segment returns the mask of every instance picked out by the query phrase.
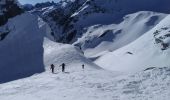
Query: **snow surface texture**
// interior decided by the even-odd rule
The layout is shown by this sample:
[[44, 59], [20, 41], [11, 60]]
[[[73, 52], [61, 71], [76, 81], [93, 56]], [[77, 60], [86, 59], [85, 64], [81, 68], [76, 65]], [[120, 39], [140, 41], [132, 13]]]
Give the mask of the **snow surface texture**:
[[118, 77], [112, 73], [106, 72], [102, 70], [94, 70], [88, 71], [85, 69], [84, 71], [75, 69], [76, 71], [68, 74], [64, 73], [52, 74], [48, 71], [44, 73], [37, 75], [35, 75], [29, 78], [23, 79], [8, 83], [0, 85], [0, 98], [3, 100], [11, 100], [9, 99], [16, 100], [55, 100], [53, 99], [62, 100], [117, 100], [169, 100], [170, 96], [170, 70], [169, 66], [164, 68], [158, 68], [148, 69], [144, 71], [137, 73], [133, 75], [129, 75]]
[[3, 41], [0, 41], [0, 83], [12, 80], [18, 79], [24, 77], [29, 76], [35, 73], [42, 72], [44, 71], [44, 67], [43, 56], [44, 52], [43, 43], [44, 37], [48, 32], [48, 28], [47, 24], [42, 22], [40, 18], [29, 13], [26, 13], [9, 20], [5, 27], [9, 27], [7, 28], [11, 31], [9, 33]]

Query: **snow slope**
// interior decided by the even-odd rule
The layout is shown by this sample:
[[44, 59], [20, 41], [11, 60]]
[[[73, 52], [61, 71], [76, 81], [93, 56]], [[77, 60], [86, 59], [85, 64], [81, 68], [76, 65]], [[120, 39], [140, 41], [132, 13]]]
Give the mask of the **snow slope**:
[[77, 38], [79, 39], [73, 44], [76, 45], [81, 46], [81, 47], [85, 53], [86, 56], [88, 57], [92, 57], [96, 56], [97, 53], [100, 53], [106, 51], [113, 51], [122, 47], [132, 42], [154, 27], [156, 25], [164, 18], [166, 17], [166, 14], [160, 13], [150, 12], [146, 11], [142, 11], [132, 14], [130, 14], [125, 16], [123, 21], [119, 24], [100, 25], [98, 25], [92, 26], [88, 28], [86, 33], [83, 34], [81, 38]]
[[[169, 89], [170, 89], [170, 67], [158, 68], [149, 68], [134, 74], [124, 75], [122, 73], [114, 72], [110, 72], [102, 69], [93, 64], [88, 60], [84, 58], [79, 49], [67, 44], [61, 44], [53, 42], [49, 39], [45, 38], [43, 45], [44, 49], [44, 60], [46, 68], [46, 71], [40, 74], [36, 74], [30, 77], [3, 84], [0, 84], [0, 98], [4, 100], [10, 100], [8, 99], [19, 100], [23, 99], [28, 100], [51, 100], [55, 99], [60, 100], [88, 100], [86, 99], [93, 100], [125, 100], [123, 99], [130, 100], [134, 99], [137, 100], [146, 99], [153, 100], [157, 99], [162, 100], [169, 100], [170, 93]], [[64, 62], [65, 62], [67, 66], [66, 69], [66, 73], [62, 73], [59, 67], [57, 66]], [[55, 70], [55, 74], [51, 73], [48, 66], [52, 63], [56, 66]], [[85, 63], [85, 68], [83, 71], [80, 64]]]
[[156, 68], [144, 71], [131, 75], [130, 75], [115, 77], [114, 73], [107, 72], [102, 70], [92, 70], [90, 71], [85, 69], [84, 71], [82, 70], [76, 70], [75, 72], [67, 73], [50, 74], [48, 71], [41, 74], [35, 75], [28, 78], [15, 81], [9, 83], [1, 84], [0, 87], [0, 98], [3, 100], [11, 100], [9, 99], [16, 100], [52, 100], [56, 99], [59, 100], [114, 100], [165, 100], [169, 100], [170, 96], [170, 70], [169, 66], [164, 68]]
[[8, 27], [9, 31], [9, 33], [5, 38], [4, 40], [0, 41], [0, 83], [17, 79], [29, 76], [35, 73], [43, 72], [44, 70], [43, 54], [44, 54], [43, 42], [44, 38], [50, 31], [50, 30], [47, 24], [43, 22], [40, 18], [29, 13], [25, 13], [23, 14], [18, 16], [14, 18], [9, 20], [7, 24], [4, 26], [0, 28], [3, 28]]
[[170, 15], [167, 16], [167, 17], [162, 20], [159, 24], [154, 27], [154, 28], [147, 32], [135, 41], [124, 47], [115, 51], [108, 53], [97, 60], [94, 62], [98, 65], [110, 70], [128, 72], [139, 71], [144, 69], [148, 67], [164, 67], [170, 65], [169, 59], [170, 55], [170, 48], [169, 50], [170, 40], [169, 36], [170, 28], [170, 22], [169, 24], [170, 19]]
[[[44, 62], [45, 66], [49, 69], [49, 67], [52, 63], [53, 64], [56, 66], [56, 69], [62, 69], [58, 67], [63, 63], [67, 64], [66, 65], [67, 72], [68, 71], [70, 71], [81, 70], [82, 68], [83, 63], [85, 66], [86, 64], [86, 69], [92, 69], [90, 68], [97, 70], [97, 69], [101, 69], [100, 67], [92, 63], [91, 61], [84, 57], [83, 52], [78, 48], [68, 44], [64, 44], [58, 43], [52, 41], [47, 38], [45, 38], [43, 46], [44, 48]], [[71, 66], [73, 67], [70, 67]]]

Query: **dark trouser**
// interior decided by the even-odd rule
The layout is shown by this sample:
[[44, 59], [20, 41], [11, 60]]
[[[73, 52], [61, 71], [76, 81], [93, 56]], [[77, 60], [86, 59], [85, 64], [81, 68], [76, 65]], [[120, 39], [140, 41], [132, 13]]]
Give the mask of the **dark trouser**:
[[66, 67], [62, 66], [62, 72], [65, 72], [65, 68]]
[[54, 69], [52, 69], [52, 73], [54, 73]]

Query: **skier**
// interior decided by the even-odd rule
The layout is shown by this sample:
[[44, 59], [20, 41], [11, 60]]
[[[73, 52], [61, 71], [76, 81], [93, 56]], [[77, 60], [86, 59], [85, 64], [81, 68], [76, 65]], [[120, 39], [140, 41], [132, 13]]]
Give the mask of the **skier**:
[[54, 68], [55, 68], [54, 64], [51, 64], [50, 70], [51, 68], [52, 72], [53, 74], [54, 72]]
[[60, 65], [62, 68], [62, 72], [65, 72], [65, 63], [63, 63]]
[[85, 65], [83, 64], [82, 64], [82, 68], [83, 70]]

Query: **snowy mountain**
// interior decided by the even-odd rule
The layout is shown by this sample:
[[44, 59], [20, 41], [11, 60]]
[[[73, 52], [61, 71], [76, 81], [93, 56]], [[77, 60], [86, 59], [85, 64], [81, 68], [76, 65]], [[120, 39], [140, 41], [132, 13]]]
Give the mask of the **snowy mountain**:
[[[52, 2], [38, 3], [36, 6], [30, 5], [21, 6], [17, 0], [1, 0], [0, 3], [0, 99], [5, 100], [23, 100], [52, 100], [55, 98], [58, 100], [136, 100], [169, 100], [170, 96], [170, 64], [169, 60], [170, 54], [170, 14], [169, 0], [62, 0], [57, 3]], [[62, 72], [61, 63], [65, 63], [65, 72]], [[51, 73], [50, 67], [52, 63], [54, 66], [54, 73]], [[28, 12], [22, 10], [30, 9]]]
[[61, 42], [72, 43], [74, 42], [86, 32], [88, 27], [96, 25], [104, 25], [115, 24], [119, 24], [121, 23], [124, 16], [128, 14], [135, 13], [139, 11], [149, 11], [165, 13], [169, 13], [170, 8], [169, 7], [168, 2], [169, 4], [169, 0], [149, 0], [151, 1], [145, 0], [118, 0], [110, 0], [106, 1], [100, 0], [76, 0], [70, 1], [72, 0], [63, 2], [59, 3], [57, 7], [53, 7], [46, 8], [46, 10], [43, 9], [42, 15], [43, 19], [47, 21], [51, 27], [54, 33], [53, 34], [56, 40], [56, 41]]
[[75, 45], [81, 46], [85, 53], [85, 55], [91, 58], [92, 56], [92, 58], [99, 54], [103, 52], [106, 52], [113, 51], [122, 47], [132, 42], [154, 27], [157, 24], [166, 16], [166, 14], [160, 13], [151, 12], [145, 11], [141, 11], [136, 13], [130, 14], [125, 16], [121, 23], [117, 24], [101, 25], [97, 25], [89, 27], [82, 37], [77, 40], [74, 44]]
[[169, 59], [170, 55], [170, 51], [169, 47], [170, 43], [170, 35], [169, 37], [170, 31], [170, 22], [169, 24], [170, 19], [170, 15], [169, 15], [165, 18], [157, 25], [152, 29], [133, 42], [120, 49], [117, 50], [109, 53], [103, 56], [96, 61], [95, 62], [99, 65], [109, 69], [120, 71], [126, 71], [128, 72], [134, 70], [132, 71], [139, 70], [149, 67], [160, 67], [169, 66], [170, 64]]
[[157, 24], [165, 17], [166, 17], [169, 12], [169, 4], [168, 6], [169, 0], [155, 0], [157, 1], [151, 0], [152, 1], [145, 0], [141, 1], [135, 0], [131, 1], [127, 0], [110, 0], [106, 1], [100, 0], [66, 0], [68, 1], [63, 0], [55, 5], [43, 8], [36, 9], [32, 11], [33, 14], [37, 14], [43, 18], [50, 26], [52, 31], [51, 35], [54, 37], [54, 41], [65, 43], [69, 43], [79, 47], [83, 50], [88, 58], [95, 59], [97, 56], [107, 52], [116, 50], [132, 42], [154, 27]]

